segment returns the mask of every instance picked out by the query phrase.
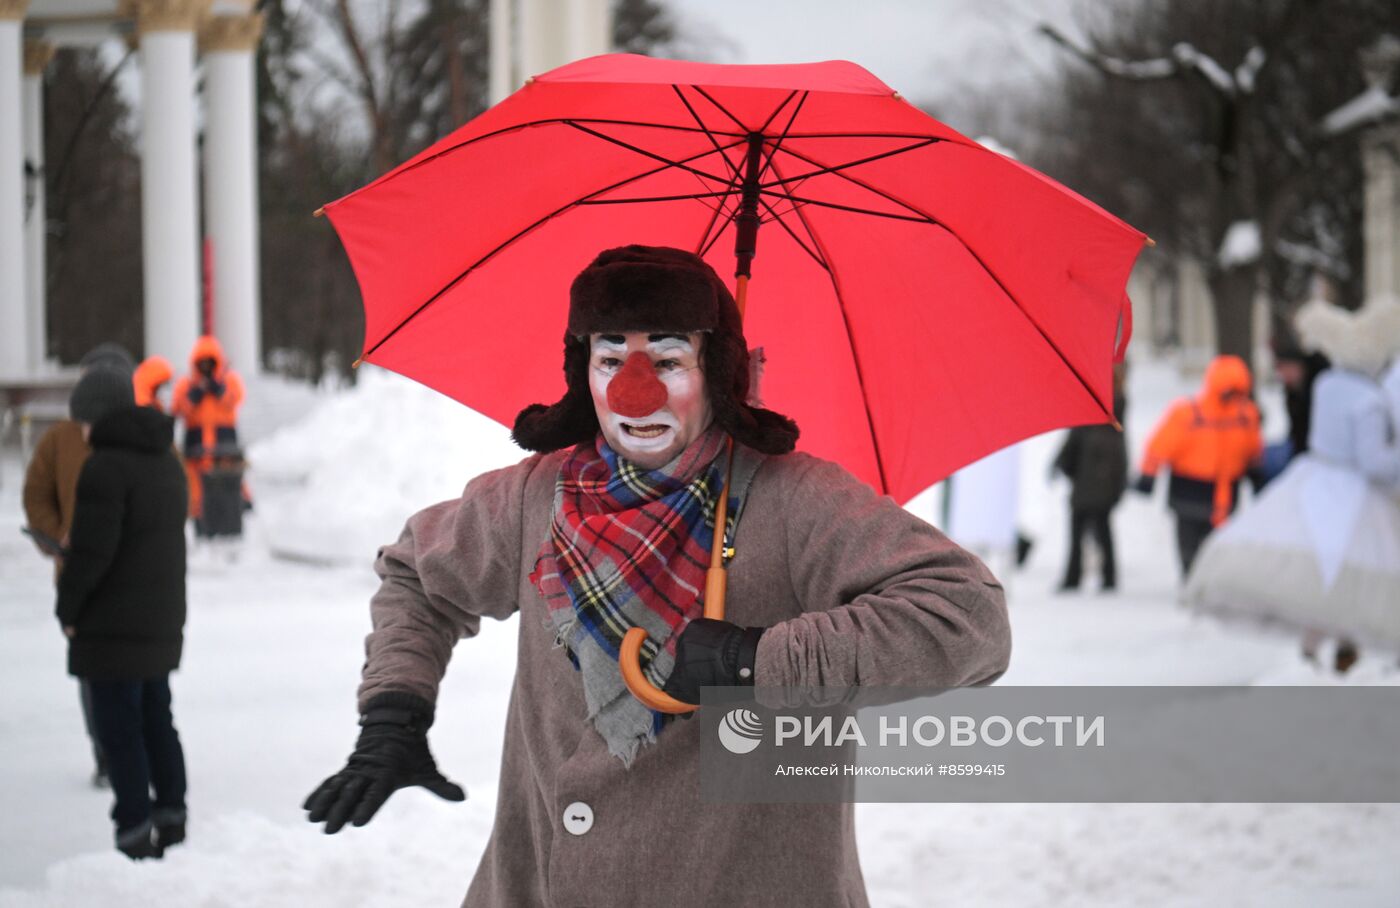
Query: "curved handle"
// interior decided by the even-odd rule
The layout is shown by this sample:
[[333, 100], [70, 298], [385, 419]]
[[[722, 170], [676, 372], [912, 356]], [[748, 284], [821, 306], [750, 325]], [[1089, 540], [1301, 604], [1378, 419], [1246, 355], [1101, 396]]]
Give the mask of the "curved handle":
[[[624, 683], [635, 698], [652, 710], [670, 714], [681, 714], [695, 711], [699, 707], [676, 699], [657, 688], [646, 679], [640, 667], [640, 650], [648, 635], [644, 629], [634, 626], [625, 633], [619, 652], [619, 666]], [[724, 620], [727, 585], [727, 575], [724, 565], [724, 548], [730, 483], [733, 461], [733, 441], [729, 441], [725, 480], [716, 506], [715, 523], [717, 530], [713, 539], [710, 563], [706, 576], [706, 586], [703, 610], [704, 617]]]
[[621, 645], [619, 663], [623, 680], [631, 694], [644, 705], [655, 711], [671, 714], [681, 714], [695, 711], [698, 707], [675, 699], [650, 683], [642, 673], [639, 661], [641, 647], [647, 638], [646, 630], [633, 626], [625, 635]]

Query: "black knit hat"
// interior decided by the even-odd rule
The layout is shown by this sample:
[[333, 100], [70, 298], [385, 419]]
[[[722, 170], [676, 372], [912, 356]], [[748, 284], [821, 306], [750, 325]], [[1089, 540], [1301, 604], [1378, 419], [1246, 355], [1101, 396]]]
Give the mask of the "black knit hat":
[[104, 366], [97, 366], [88, 370], [81, 378], [73, 390], [69, 402], [71, 419], [92, 425], [110, 413], [121, 408], [135, 406], [131, 374]]
[[715, 422], [739, 442], [761, 452], [776, 455], [793, 451], [799, 432], [793, 420], [772, 411], [748, 405], [749, 359], [737, 305], [721, 279], [699, 256], [679, 249], [633, 245], [604, 251], [573, 281], [564, 347], [564, 370], [568, 389], [561, 400], [550, 406], [532, 404], [519, 413], [514, 423], [513, 438], [524, 449], [545, 453], [592, 440], [600, 430], [587, 381], [590, 333], [676, 333], [707, 332], [700, 359]]
[[136, 365], [134, 358], [125, 348], [118, 344], [111, 342], [104, 342], [93, 348], [83, 355], [79, 362], [79, 368], [84, 371], [99, 367], [130, 373], [134, 372]]

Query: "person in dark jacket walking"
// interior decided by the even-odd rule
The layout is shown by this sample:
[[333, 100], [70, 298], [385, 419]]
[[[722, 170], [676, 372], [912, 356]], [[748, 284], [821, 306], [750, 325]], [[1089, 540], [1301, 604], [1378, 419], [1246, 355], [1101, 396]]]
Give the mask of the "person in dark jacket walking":
[[[70, 418], [54, 424], [40, 438], [26, 467], [23, 489], [23, 506], [28, 526], [41, 553], [54, 561], [54, 579], [56, 584], [60, 572], [71, 526], [79, 474], [91, 451], [80, 424], [91, 419], [85, 413], [93, 391], [100, 386], [89, 383], [80, 392], [76, 386], [70, 397]], [[130, 375], [133, 361], [129, 353], [116, 344], [104, 343], [85, 354], [78, 364], [82, 373], [102, 369]], [[80, 700], [85, 729], [90, 740], [94, 759], [93, 786], [103, 788], [108, 786], [106, 760], [97, 737], [92, 717], [90, 690], [79, 678]]]
[[[1101, 424], [1073, 427], [1054, 463], [1054, 468], [1065, 475], [1071, 482], [1069, 558], [1060, 591], [1078, 590], [1082, 576], [1083, 539], [1086, 533], [1092, 533], [1102, 558], [1102, 591], [1115, 591], [1117, 583], [1115, 554], [1110, 516], [1127, 486], [1127, 452], [1123, 431], [1114, 425]], [[1115, 419], [1121, 424], [1124, 417], [1125, 399], [1119, 390], [1114, 399]]]
[[173, 420], [153, 409], [135, 407], [130, 376], [99, 369], [84, 376], [77, 389], [89, 403], [82, 426], [93, 451], [80, 472], [68, 555], [58, 581], [57, 617], [69, 642], [68, 669], [89, 685], [97, 734], [105, 752], [115, 801], [112, 812], [118, 849], [133, 859], [162, 856], [164, 848], [184, 839], [186, 778], [183, 752], [172, 718], [168, 674], [179, 666], [185, 613], [185, 521], [188, 496], [183, 470], [173, 452]]

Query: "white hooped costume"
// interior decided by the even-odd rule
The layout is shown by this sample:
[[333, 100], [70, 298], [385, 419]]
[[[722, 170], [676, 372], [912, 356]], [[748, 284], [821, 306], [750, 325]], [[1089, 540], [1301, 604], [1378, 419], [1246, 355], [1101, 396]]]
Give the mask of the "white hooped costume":
[[1187, 604], [1201, 611], [1252, 618], [1355, 640], [1362, 644], [1400, 651], [1400, 413], [1400, 363], [1381, 373], [1400, 350], [1400, 301], [1387, 297], [1372, 300], [1355, 314], [1319, 301], [1307, 303], [1294, 321], [1305, 348], [1324, 352], [1333, 364], [1314, 385], [1308, 453], [1297, 456], [1248, 508], [1220, 527], [1204, 544], [1185, 587]]

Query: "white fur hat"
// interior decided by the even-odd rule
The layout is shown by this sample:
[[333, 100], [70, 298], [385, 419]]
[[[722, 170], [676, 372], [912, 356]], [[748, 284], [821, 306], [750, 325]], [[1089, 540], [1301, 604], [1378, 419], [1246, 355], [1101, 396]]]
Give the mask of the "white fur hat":
[[1386, 295], [1371, 298], [1358, 312], [1348, 311], [1322, 300], [1312, 300], [1302, 306], [1293, 320], [1302, 346], [1311, 351], [1321, 351], [1335, 365], [1374, 376], [1380, 373], [1400, 351], [1400, 299]]

